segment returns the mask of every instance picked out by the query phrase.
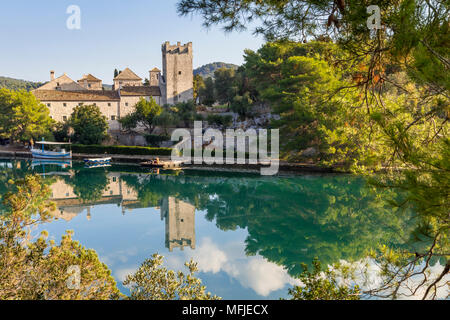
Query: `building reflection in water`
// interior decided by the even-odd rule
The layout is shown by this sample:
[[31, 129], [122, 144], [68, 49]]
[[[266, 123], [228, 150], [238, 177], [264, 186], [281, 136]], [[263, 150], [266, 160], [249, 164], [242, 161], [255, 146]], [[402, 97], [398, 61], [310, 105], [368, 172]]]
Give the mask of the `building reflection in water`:
[[[59, 178], [50, 186], [51, 190], [51, 201], [55, 202], [57, 209], [53, 214], [55, 218], [62, 219], [66, 221], [70, 221], [81, 213], [86, 209], [87, 215], [87, 219], [91, 221], [91, 208], [96, 205], [107, 204], [115, 204], [120, 205], [123, 214], [136, 208], [140, 208], [140, 204], [137, 192], [120, 178], [120, 173], [107, 173], [108, 185], [103, 192], [101, 198], [93, 202], [86, 202], [79, 198], [74, 192], [74, 188], [63, 179]], [[195, 236], [195, 207], [189, 203], [173, 197], [164, 197], [161, 204], [160, 211], [161, 220], [165, 219], [165, 245], [171, 252], [175, 248], [182, 250], [187, 246], [194, 250], [196, 245]]]
[[172, 197], [165, 197], [162, 202], [161, 211], [161, 220], [165, 219], [165, 246], [171, 251], [178, 246], [181, 250], [188, 245], [191, 249], [195, 249], [195, 207], [188, 203]]

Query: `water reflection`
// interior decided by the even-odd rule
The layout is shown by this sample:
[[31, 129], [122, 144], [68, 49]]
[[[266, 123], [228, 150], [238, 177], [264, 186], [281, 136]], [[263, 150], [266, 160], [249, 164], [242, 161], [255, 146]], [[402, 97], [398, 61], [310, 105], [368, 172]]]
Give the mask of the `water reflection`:
[[[70, 221], [78, 215], [86, 210], [87, 214], [87, 219], [91, 220], [91, 208], [96, 205], [107, 204], [116, 204], [120, 206], [124, 215], [126, 212], [139, 207], [139, 200], [138, 195], [134, 188], [130, 186], [120, 178], [121, 173], [106, 173], [107, 186], [101, 188], [101, 196], [93, 201], [87, 201], [79, 196], [76, 192], [73, 183], [67, 183], [65, 179], [59, 178], [50, 185], [51, 193], [50, 200], [54, 202], [58, 208], [53, 214], [56, 218]], [[180, 248], [189, 247], [195, 250], [195, 206], [189, 203], [176, 198], [167, 196], [162, 199], [160, 209], [160, 214], [161, 220], [165, 220], [165, 245], [171, 252], [175, 248]], [[76, 173], [70, 171], [69, 175], [72, 182]]]
[[161, 211], [161, 220], [165, 219], [165, 244], [169, 251], [173, 251], [174, 248], [178, 248], [182, 249], [187, 246], [195, 250], [195, 207], [188, 203], [173, 197], [165, 197], [162, 202]]
[[[169, 174], [156, 174], [135, 166], [112, 166], [108, 168], [85, 168], [80, 164], [74, 163], [72, 168], [46, 167], [46, 172], [56, 173], [45, 177], [52, 190], [51, 199], [59, 206], [55, 216], [66, 221], [67, 225], [55, 224], [54, 230], [74, 229], [84, 246], [96, 249], [119, 279], [153, 253], [162, 253], [165, 246], [168, 264], [175, 269], [182, 269], [183, 262], [193, 257], [198, 262], [204, 282], [212, 292], [226, 298], [258, 298], [242, 288], [249, 288], [261, 296], [268, 296], [296, 282], [291, 278], [301, 272], [301, 263], [309, 263], [316, 256], [325, 264], [332, 264], [340, 260], [357, 261], [363, 258], [367, 249], [374, 248], [379, 243], [400, 247], [408, 244], [413, 225], [410, 213], [395, 211], [384, 199], [395, 194], [387, 190], [377, 191], [366, 188], [363, 179], [351, 176], [307, 176], [261, 177], [256, 175], [196, 172]], [[8, 179], [15, 179], [33, 171], [41, 173], [38, 167], [32, 168], [28, 161], [1, 163], [0, 194], [6, 193]], [[80, 219], [79, 214], [86, 214], [87, 219]], [[164, 220], [164, 230], [158, 222]], [[226, 279], [236, 279], [238, 284]]]

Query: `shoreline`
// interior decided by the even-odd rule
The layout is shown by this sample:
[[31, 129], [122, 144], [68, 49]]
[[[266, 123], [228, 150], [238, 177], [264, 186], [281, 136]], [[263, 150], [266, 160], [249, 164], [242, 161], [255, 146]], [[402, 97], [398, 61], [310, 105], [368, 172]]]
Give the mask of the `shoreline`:
[[[156, 157], [160, 158], [162, 160], [170, 160], [169, 156], [136, 155], [122, 155], [116, 154], [112, 155], [106, 154], [72, 154], [72, 160], [82, 160], [86, 158], [99, 158], [107, 156], [112, 158], [112, 162], [116, 164], [134, 164], [138, 165], [142, 162], [150, 160]], [[183, 164], [182, 169], [199, 170], [207, 170], [209, 169], [219, 171], [258, 171], [263, 167], [268, 167], [260, 164], [223, 164], [219, 165], [215, 164], [211, 165], [205, 164]], [[280, 161], [279, 166], [279, 172], [322, 173], [349, 173], [347, 172], [339, 171], [334, 168], [305, 163], [291, 163], [284, 161]], [[0, 158], [17, 159], [23, 160], [32, 159], [31, 151], [9, 151], [0, 149]]]

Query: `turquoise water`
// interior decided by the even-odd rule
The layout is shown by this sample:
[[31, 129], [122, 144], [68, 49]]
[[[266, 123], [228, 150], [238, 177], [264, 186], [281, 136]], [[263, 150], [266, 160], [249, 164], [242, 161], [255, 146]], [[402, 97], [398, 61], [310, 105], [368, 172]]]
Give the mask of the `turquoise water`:
[[[411, 228], [406, 215], [397, 212], [384, 200], [397, 195], [386, 192], [382, 193], [367, 187], [363, 178], [349, 175], [282, 175], [275, 177], [262, 177], [256, 174], [185, 171], [174, 174], [169, 172], [154, 172], [135, 166], [118, 166], [86, 169], [79, 163], [63, 166], [25, 161], [0, 160], [0, 195], [9, 189], [8, 180], [20, 178], [31, 172], [42, 174], [52, 190], [51, 200], [58, 205], [57, 220], [40, 226], [40, 230], [48, 230], [51, 238], [59, 241], [66, 230], [75, 230], [74, 238], [88, 248], [95, 249], [103, 262], [107, 264], [119, 284], [132, 271], [155, 252], [165, 256], [165, 265], [176, 270], [183, 269], [183, 263], [193, 258], [198, 262], [200, 270], [198, 274], [209, 291], [226, 299], [276, 299], [287, 296], [287, 289], [296, 283], [295, 276], [302, 272], [301, 263], [310, 263], [316, 256], [326, 265], [340, 260], [355, 261], [364, 257], [365, 252], [381, 243], [401, 247], [408, 237]], [[123, 292], [128, 290], [120, 285]]]

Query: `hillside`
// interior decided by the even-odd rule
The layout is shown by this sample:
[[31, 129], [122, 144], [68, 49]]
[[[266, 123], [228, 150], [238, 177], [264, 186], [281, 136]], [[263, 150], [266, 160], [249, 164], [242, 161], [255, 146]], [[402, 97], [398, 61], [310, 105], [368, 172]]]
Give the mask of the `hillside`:
[[0, 88], [5, 88], [9, 89], [16, 90], [24, 89], [28, 91], [32, 90], [42, 85], [43, 83], [38, 82], [34, 82], [6, 77], [1, 77], [0, 75]]
[[223, 68], [227, 68], [236, 69], [240, 66], [233, 64], [221, 62], [213, 62], [215, 63], [210, 63], [202, 66], [194, 70], [194, 75], [199, 75], [203, 77], [203, 78], [214, 77], [214, 72], [218, 69]]

